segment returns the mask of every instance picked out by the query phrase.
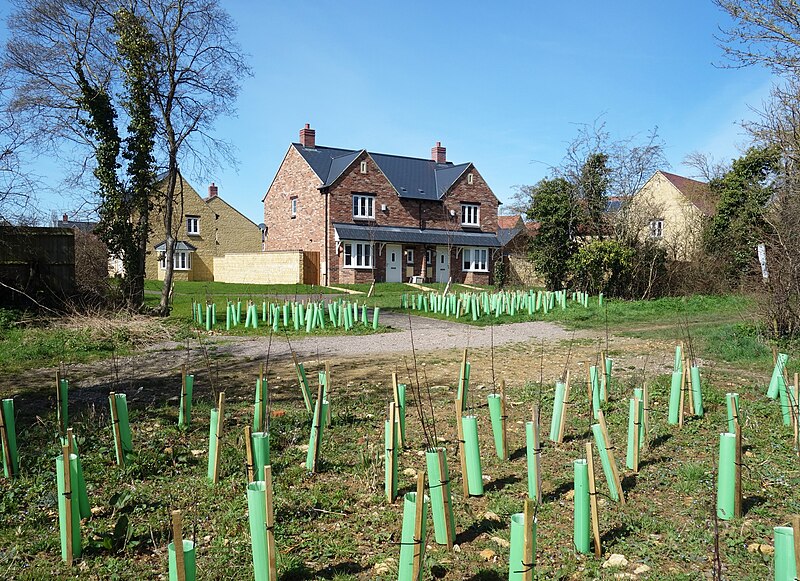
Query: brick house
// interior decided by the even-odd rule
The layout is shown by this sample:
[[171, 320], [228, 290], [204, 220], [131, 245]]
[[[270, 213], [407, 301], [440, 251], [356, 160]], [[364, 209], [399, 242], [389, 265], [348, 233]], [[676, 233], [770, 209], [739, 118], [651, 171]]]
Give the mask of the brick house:
[[366, 151], [316, 146], [315, 131], [307, 125], [300, 132], [300, 142], [291, 144], [263, 200], [268, 250], [301, 250], [318, 256], [321, 284], [407, 281], [411, 279], [428, 281], [490, 284], [494, 259], [499, 259], [498, 222], [497, 212], [499, 201], [472, 163], [454, 164], [446, 160], [446, 150], [437, 141], [429, 159], [382, 154]]
[[[214, 260], [230, 253], [254, 253], [262, 251], [262, 229], [218, 196], [218, 187], [212, 183], [208, 189], [208, 196], [204, 198], [179, 174], [176, 189], [176, 203], [173, 218], [176, 225], [180, 224], [177, 234], [177, 243], [174, 258], [174, 280], [214, 281]], [[151, 229], [146, 260], [146, 278], [163, 280], [165, 275], [164, 253], [165, 247], [162, 212], [157, 208], [151, 212], [150, 219]]]

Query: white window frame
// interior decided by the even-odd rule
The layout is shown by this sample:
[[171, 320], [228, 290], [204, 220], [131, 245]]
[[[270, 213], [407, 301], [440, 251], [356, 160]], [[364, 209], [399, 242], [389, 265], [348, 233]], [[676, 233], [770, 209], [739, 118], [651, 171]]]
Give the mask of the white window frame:
[[414, 262], [415, 258], [414, 253], [414, 248], [410, 248], [406, 249], [406, 266], [414, 266]]
[[372, 194], [352, 193], [352, 199], [353, 219], [358, 219], [371, 220], [375, 218], [375, 208], [376, 196]]
[[664, 219], [652, 219], [649, 224], [650, 233], [650, 238], [655, 239], [662, 239], [663, 237]]
[[462, 258], [461, 262], [462, 266], [462, 272], [488, 272], [488, 263], [489, 259], [488, 248], [482, 247], [464, 247], [462, 250]]
[[[187, 215], [186, 218], [186, 231], [187, 235], [196, 236], [200, 236], [200, 217]], [[194, 228], [191, 226], [194, 225]]]
[[[192, 268], [192, 257], [193, 251], [189, 250], [175, 250], [173, 256], [173, 270], [178, 271], [190, 271]], [[166, 252], [159, 252], [159, 270], [166, 270]]]
[[461, 222], [462, 226], [475, 227], [480, 227], [480, 205], [471, 203], [461, 203]]
[[431, 248], [428, 248], [425, 250], [426, 254], [426, 267], [431, 268], [435, 266], [435, 262], [436, 254], [435, 250]]
[[473, 175], [473, 173], [468, 173], [467, 178], [467, 183], [468, 185], [472, 185], [474, 180]]
[[342, 246], [343, 250], [343, 267], [351, 269], [372, 269], [374, 266], [374, 250], [373, 245], [368, 242], [345, 241]]
[[295, 195], [295, 197], [290, 198], [290, 214], [292, 218], [296, 218], [297, 214], [298, 199]]

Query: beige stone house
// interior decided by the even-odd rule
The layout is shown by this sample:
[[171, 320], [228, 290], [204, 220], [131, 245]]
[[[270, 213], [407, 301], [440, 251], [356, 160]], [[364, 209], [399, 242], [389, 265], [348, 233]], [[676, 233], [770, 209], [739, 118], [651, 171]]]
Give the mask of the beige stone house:
[[715, 213], [716, 204], [707, 183], [659, 170], [650, 178], [634, 196], [620, 207], [618, 218], [622, 225], [641, 239], [652, 239], [657, 241], [667, 249], [668, 255], [672, 260], [685, 261], [692, 260], [702, 244], [703, 227], [706, 220]]
[[[180, 225], [177, 231], [177, 243], [174, 259], [174, 280], [205, 281], [220, 280], [215, 275], [215, 260], [219, 262], [223, 257], [251, 253], [259, 253], [263, 250], [261, 228], [222, 199], [218, 194], [218, 188], [213, 182], [208, 189], [208, 196], [204, 198], [180, 175], [176, 188], [175, 225]], [[150, 217], [151, 231], [146, 262], [146, 278], [163, 280], [165, 275], [165, 239], [163, 229], [163, 211], [156, 207]]]

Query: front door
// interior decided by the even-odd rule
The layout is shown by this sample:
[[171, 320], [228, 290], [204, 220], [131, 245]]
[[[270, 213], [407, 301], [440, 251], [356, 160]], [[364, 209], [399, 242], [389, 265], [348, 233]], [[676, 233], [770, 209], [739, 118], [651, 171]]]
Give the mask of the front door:
[[443, 283], [448, 283], [450, 276], [450, 261], [449, 250], [447, 246], [436, 246], [436, 282]]
[[399, 245], [387, 245], [385, 249], [386, 255], [386, 282], [402, 282], [402, 273], [401, 269], [402, 253], [402, 247]]

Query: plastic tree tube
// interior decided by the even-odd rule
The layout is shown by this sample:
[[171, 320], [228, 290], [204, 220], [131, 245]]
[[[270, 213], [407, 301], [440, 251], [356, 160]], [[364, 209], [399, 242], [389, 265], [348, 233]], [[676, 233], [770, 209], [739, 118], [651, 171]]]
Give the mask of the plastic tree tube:
[[628, 438], [627, 441], [626, 467], [630, 469], [634, 469], [634, 446], [638, 447], [639, 443], [636, 417], [638, 411], [635, 398], [631, 398], [629, 406]]
[[602, 386], [602, 391], [601, 396], [604, 401], [607, 401], [608, 390], [612, 375], [613, 359], [606, 357], [605, 360], [605, 381]]
[[213, 481], [213, 477], [214, 465], [216, 461], [216, 456], [218, 452], [217, 427], [218, 423], [218, 409], [215, 408], [210, 411], [210, 426], [209, 445], [208, 466], [207, 475], [209, 479]]
[[774, 527], [774, 561], [775, 581], [795, 581], [798, 573], [796, 567], [794, 543], [794, 533], [792, 527]]
[[[317, 442], [321, 442], [325, 420], [327, 416], [328, 402], [323, 399], [320, 406], [319, 401], [315, 405], [315, 412], [313, 417], [310, 437], [309, 442], [309, 447], [306, 460], [306, 468], [313, 472], [315, 469], [315, 457], [318, 457], [318, 450], [316, 452]], [[320, 409], [316, 410], [318, 406]]]
[[477, 418], [474, 416], [464, 416], [462, 420], [466, 458], [467, 460], [469, 493], [473, 496], [481, 496], [484, 492], [477, 426]]
[[120, 447], [123, 457], [117, 459], [119, 464], [123, 463], [126, 456], [133, 452], [132, 439], [129, 422], [126, 394], [115, 393], [114, 397], [120, 440]]
[[193, 385], [194, 375], [185, 375], [183, 379], [185, 383], [185, 400], [183, 390], [181, 393], [179, 409], [178, 424], [180, 426], [189, 426], [191, 419], [192, 400], [193, 394]]
[[525, 423], [526, 431], [526, 447], [528, 490], [528, 498], [533, 499], [540, 499], [540, 493], [538, 486], [541, 479], [537, 471], [539, 467], [536, 457], [540, 454], [541, 450], [537, 448], [535, 440], [535, 426], [533, 420]]
[[251, 438], [253, 454], [253, 468], [255, 476], [264, 474], [264, 467], [270, 464], [270, 435], [266, 432], [253, 432]]
[[735, 482], [735, 435], [731, 433], [721, 433], [720, 438], [716, 508], [718, 517], [723, 520], [731, 520], [734, 516]]
[[585, 554], [590, 552], [589, 488], [588, 471], [588, 465], [586, 459], [577, 459], [573, 462], [574, 470], [574, 544], [576, 551]]
[[[189, 540], [182, 540], [185, 581], [195, 581], [196, 577], [196, 568], [195, 549], [193, 541]], [[168, 544], [169, 581], [178, 581], [177, 561], [176, 556], [174, 542]]]
[[592, 390], [592, 403], [593, 417], [597, 419], [597, 412], [600, 408], [600, 403], [602, 395], [600, 389], [600, 384], [597, 366], [590, 366], [589, 370], [589, 374]]
[[553, 412], [551, 421], [550, 436], [550, 441], [556, 441], [558, 438], [558, 434], [560, 427], [564, 399], [565, 385], [562, 381], [557, 381], [555, 388], [555, 397], [553, 407]]
[[608, 445], [604, 437], [600, 424], [593, 424], [591, 427], [595, 442], [596, 448], [598, 449], [605, 478], [608, 484], [610, 498], [615, 501], [620, 501], [618, 492], [616, 487], [614, 473], [612, 469], [608, 452]]
[[[70, 515], [67, 515], [66, 489], [64, 463], [64, 456], [58, 456], [56, 459], [56, 474], [58, 498], [59, 526], [60, 531], [62, 560], [67, 560], [67, 529], [68, 531], [67, 519], [69, 518], [71, 534], [72, 552], [72, 557], [79, 557], [81, 553], [80, 514], [79, 502], [76, 502], [74, 498], [70, 504]], [[70, 480], [72, 480], [73, 472], [70, 466]], [[70, 496], [72, 496], [73, 488], [71, 484], [70, 489]]]
[[[511, 527], [509, 561], [509, 573], [508, 577], [509, 581], [523, 581], [525, 572], [533, 568], [533, 563], [525, 563], [524, 553], [525, 517], [524, 513], [516, 513], [511, 516]], [[537, 524], [534, 519], [529, 535], [532, 535], [532, 546], [534, 554], [536, 550], [536, 540]]]
[[403, 516], [401, 538], [400, 555], [398, 569], [398, 581], [419, 581], [422, 577], [422, 567], [420, 567], [419, 576], [414, 580], [413, 569], [415, 553], [421, 553], [420, 560], [424, 553], [428, 506], [428, 496], [424, 496], [423, 501], [421, 542], [415, 538], [416, 509], [417, 497], [417, 492], [410, 492], [405, 494], [404, 499]]
[[492, 428], [497, 456], [501, 459], [504, 459], [502, 421], [502, 403], [500, 394], [489, 394], [488, 399], [488, 403]]
[[[19, 475], [19, 463], [16, 436], [14, 406], [14, 402], [12, 398], [2, 400], [2, 408], [0, 411], [3, 417], [3, 429], [5, 432], [5, 440], [8, 444], [8, 450], [3, 452], [4, 474], [6, 478], [13, 476]], [[6, 461], [6, 455], [10, 461], [10, 467]], [[2, 447], [2, 440], [0, 440], [0, 447]]]
[[679, 422], [680, 397], [682, 372], [678, 370], [672, 372], [669, 402], [668, 423], [672, 425], [677, 425]]
[[405, 443], [406, 439], [406, 385], [401, 383], [397, 384], [397, 406], [399, 421], [399, 427], [400, 431], [399, 438], [400, 442]]
[[69, 387], [68, 380], [59, 378], [58, 382], [59, 400], [60, 405], [59, 410], [60, 430], [62, 434], [65, 434], [69, 425], [68, 416], [68, 397]]
[[691, 375], [692, 392], [694, 407], [694, 414], [697, 416], [702, 417], [704, 413], [702, 394], [702, 387], [701, 385], [699, 368], [696, 366], [692, 366], [690, 371]]
[[91, 509], [89, 502], [84, 476], [80, 459], [76, 453], [70, 455], [71, 482], [72, 488], [72, 497], [73, 505], [78, 504], [79, 514], [81, 518], [88, 518], [91, 514]]
[[451, 547], [455, 538], [455, 527], [447, 461], [445, 448], [426, 449], [426, 461], [431, 499], [431, 504], [434, 527], [435, 539], [438, 544]]
[[783, 423], [784, 426], [792, 426], [792, 414], [787, 387], [785, 381], [782, 380], [779, 395], [779, 400]]
[[[393, 417], [384, 421], [385, 434], [384, 432], [385, 448], [385, 494], [388, 502], [393, 502], [398, 490], [398, 473], [397, 469], [398, 451], [398, 442], [397, 425]], [[390, 405], [390, 416], [394, 416], [394, 405]]]
[[251, 539], [254, 574], [254, 581], [277, 581], [269, 579], [269, 573], [267, 551], [266, 516], [266, 488], [264, 480], [258, 480], [247, 485], [247, 498]]
[[267, 391], [267, 379], [262, 375], [256, 379], [255, 398], [254, 404], [253, 427], [253, 431], [261, 431], [265, 425], [265, 416], [267, 412], [267, 399], [266, 395]]
[[379, 318], [380, 308], [376, 306], [373, 310], [373, 330], [377, 330], [379, 323]]
[[768, 398], [774, 399], [778, 397], [780, 392], [785, 389], [785, 384], [783, 372], [785, 366], [788, 360], [788, 355], [783, 353], [779, 353], [775, 364], [767, 393]]
[[730, 433], [735, 433], [735, 424], [739, 417], [739, 393], [726, 393], [727, 423], [728, 427], [727, 431]]

